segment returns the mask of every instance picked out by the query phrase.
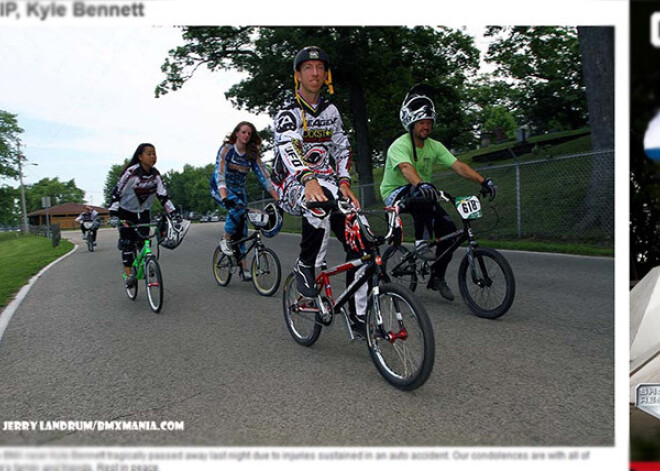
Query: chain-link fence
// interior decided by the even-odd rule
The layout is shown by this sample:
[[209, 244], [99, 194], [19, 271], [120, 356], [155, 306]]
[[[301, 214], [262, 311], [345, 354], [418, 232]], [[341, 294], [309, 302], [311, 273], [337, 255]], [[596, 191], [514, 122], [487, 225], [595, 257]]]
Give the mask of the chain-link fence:
[[[475, 168], [479, 173], [492, 179], [500, 187], [494, 202], [482, 199], [483, 217], [472, 224], [478, 238], [521, 239], [535, 239], [547, 241], [561, 241], [597, 243], [611, 248], [614, 244], [614, 151], [607, 151], [562, 156], [503, 165], [489, 165]], [[466, 196], [476, 194], [481, 189], [475, 183], [462, 178], [452, 171], [432, 175], [432, 183], [439, 189], [445, 190], [454, 196]], [[404, 228], [406, 237], [412, 238], [412, 223], [408, 215], [404, 215]], [[452, 216], [459, 227], [461, 223], [454, 209], [444, 202], [444, 209]], [[376, 198], [376, 207], [383, 207], [377, 183], [373, 185]], [[359, 195], [364, 206], [364, 186], [354, 186], [353, 191]], [[256, 207], [265, 204], [263, 200], [250, 203]]]

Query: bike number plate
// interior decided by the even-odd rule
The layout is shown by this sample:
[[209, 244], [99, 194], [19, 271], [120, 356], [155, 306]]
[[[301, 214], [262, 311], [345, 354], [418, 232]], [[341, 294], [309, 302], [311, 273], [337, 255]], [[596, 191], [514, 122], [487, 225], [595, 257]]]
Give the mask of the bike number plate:
[[482, 217], [481, 205], [479, 199], [475, 196], [467, 196], [465, 197], [457, 197], [455, 200], [455, 204], [458, 212], [463, 219], [477, 219]]

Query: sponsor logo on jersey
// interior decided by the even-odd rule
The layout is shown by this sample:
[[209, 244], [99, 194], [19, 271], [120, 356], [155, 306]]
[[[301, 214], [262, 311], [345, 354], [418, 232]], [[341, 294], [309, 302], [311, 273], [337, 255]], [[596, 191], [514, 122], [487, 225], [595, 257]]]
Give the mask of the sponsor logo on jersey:
[[283, 111], [277, 119], [276, 127], [277, 133], [283, 133], [287, 131], [294, 131], [296, 128], [296, 120], [294, 114], [290, 111]]

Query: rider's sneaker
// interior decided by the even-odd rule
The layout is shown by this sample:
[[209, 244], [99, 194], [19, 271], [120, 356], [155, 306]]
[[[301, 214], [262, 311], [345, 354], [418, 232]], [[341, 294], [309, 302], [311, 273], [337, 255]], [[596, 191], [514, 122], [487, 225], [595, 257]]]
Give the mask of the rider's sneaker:
[[137, 281], [134, 274], [126, 275], [124, 274], [125, 285], [127, 289], [131, 289], [131, 288], [135, 287]]
[[427, 241], [423, 240], [417, 240], [414, 245], [415, 251], [419, 256], [425, 260], [430, 261], [435, 260], [435, 256], [434, 251]]
[[438, 278], [433, 276], [428, 283], [427, 288], [432, 290], [439, 291], [440, 295], [447, 300], [452, 301], [455, 299], [454, 295], [452, 291], [447, 284], [445, 279]]
[[298, 291], [302, 296], [312, 298], [316, 297], [318, 293], [315, 287], [315, 280], [314, 267], [303, 264], [300, 260], [297, 260], [293, 269], [295, 276]]
[[244, 281], [252, 281], [252, 276], [250, 272], [249, 271], [245, 269], [241, 269], [240, 272], [240, 276], [243, 282]]
[[357, 316], [349, 315], [350, 325], [351, 323], [351, 328], [353, 332], [357, 337], [365, 339], [367, 338], [366, 329], [366, 324], [364, 316]]
[[228, 242], [225, 238], [223, 238], [220, 243], [220, 247], [223, 253], [228, 256], [233, 256], [233, 251]]

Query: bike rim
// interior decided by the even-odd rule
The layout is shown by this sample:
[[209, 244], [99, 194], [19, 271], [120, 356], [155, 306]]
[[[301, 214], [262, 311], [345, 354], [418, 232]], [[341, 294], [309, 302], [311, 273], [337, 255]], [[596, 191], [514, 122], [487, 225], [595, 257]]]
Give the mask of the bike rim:
[[151, 309], [155, 312], [159, 312], [162, 306], [163, 292], [162, 277], [158, 266], [155, 260], [149, 260], [145, 266], [145, 279], [148, 298]]
[[[405, 339], [399, 338], [391, 341], [383, 337], [372, 316], [369, 327], [373, 341], [372, 350], [381, 365], [389, 375], [402, 381], [414, 379], [422, 369], [425, 355], [425, 341], [422, 328], [413, 308], [406, 300], [394, 293], [387, 293], [387, 296], [381, 296], [380, 301], [381, 316], [383, 323], [382, 329], [387, 333], [396, 337], [400, 337], [405, 333]], [[397, 316], [397, 312], [401, 314], [404, 329], [403, 331]]]
[[279, 284], [280, 270], [274, 255], [266, 251], [262, 251], [256, 253], [252, 266], [252, 273], [255, 286], [260, 293], [265, 294], [272, 294], [276, 291]]

